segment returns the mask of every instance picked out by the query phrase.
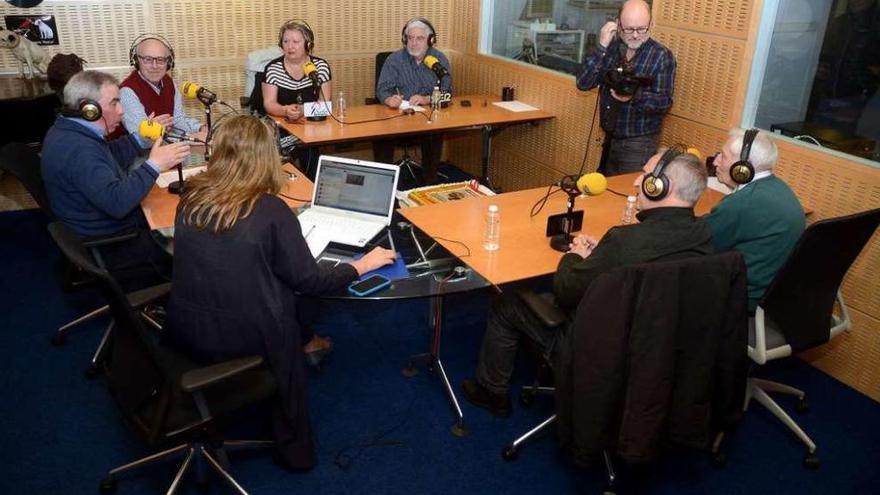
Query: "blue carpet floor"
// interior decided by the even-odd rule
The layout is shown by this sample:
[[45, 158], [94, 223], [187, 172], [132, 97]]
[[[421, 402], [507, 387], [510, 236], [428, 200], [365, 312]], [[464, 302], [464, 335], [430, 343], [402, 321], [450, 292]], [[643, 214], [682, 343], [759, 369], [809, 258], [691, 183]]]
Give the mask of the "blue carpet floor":
[[[338, 348], [321, 371], [310, 371], [310, 411], [318, 446], [319, 466], [309, 473], [291, 474], [274, 465], [267, 454], [233, 456], [234, 475], [252, 493], [403, 494], [598, 493], [604, 484], [602, 470], [576, 471], [557, 450], [552, 435], [546, 434], [524, 447], [520, 460], [511, 464], [500, 460], [501, 446], [552, 412], [552, 401], [540, 400], [529, 410], [516, 405], [512, 418], [500, 420], [466, 403], [462, 405], [471, 434], [462, 438], [451, 435], [452, 413], [439, 379], [424, 370], [412, 379], [399, 373], [408, 356], [428, 349], [427, 308], [425, 301], [379, 303], [365, 302], [324, 304], [318, 332], [333, 337]], [[62, 293], [56, 272], [60, 256], [45, 231], [45, 221], [37, 211], [0, 213], [0, 262], [3, 268], [0, 280], [0, 361], [2, 365], [0, 413], [0, 493], [94, 493], [106, 470], [148, 453], [141, 440], [125, 426], [101, 379], [88, 381], [82, 376], [105, 322], [86, 324], [71, 333], [65, 346], [50, 347], [49, 338], [60, 324], [99, 304], [99, 296], [88, 291]], [[624, 480], [621, 493], [787, 493], [810, 494], [878, 493], [880, 482], [880, 405], [807, 365], [794, 360], [765, 369], [761, 374], [807, 389], [812, 411], [796, 418], [818, 443], [822, 468], [814, 473], [801, 467], [802, 448], [788, 431], [760, 406], [752, 408], [730, 440], [727, 467], [712, 469], [702, 453], [676, 454], [646, 470], [621, 469]], [[489, 295], [477, 293], [453, 297], [448, 300], [443, 352], [446, 367], [455, 386], [474, 371]], [[119, 493], [134, 494], [164, 492], [177, 464], [166, 464], [120, 480]], [[231, 427], [244, 435], [257, 429], [251, 413]], [[211, 492], [226, 493], [228, 489], [212, 479]], [[190, 482], [183, 493], [198, 493]], [[793, 401], [784, 401], [783, 406], [793, 410]]]

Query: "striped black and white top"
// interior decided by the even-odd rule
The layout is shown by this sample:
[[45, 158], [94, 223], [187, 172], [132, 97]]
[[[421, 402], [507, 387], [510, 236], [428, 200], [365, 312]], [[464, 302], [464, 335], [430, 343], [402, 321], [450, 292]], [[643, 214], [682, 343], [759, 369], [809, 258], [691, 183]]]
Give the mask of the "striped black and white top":
[[[304, 76], [300, 79], [294, 79], [287, 71], [284, 66], [283, 56], [270, 61], [266, 66], [264, 72], [264, 82], [278, 87], [277, 102], [281, 105], [287, 105], [297, 103], [317, 101], [319, 88], [314, 88], [309, 78]], [[326, 60], [311, 55], [311, 60], [317, 68], [318, 78], [322, 84], [332, 79], [330, 67]]]

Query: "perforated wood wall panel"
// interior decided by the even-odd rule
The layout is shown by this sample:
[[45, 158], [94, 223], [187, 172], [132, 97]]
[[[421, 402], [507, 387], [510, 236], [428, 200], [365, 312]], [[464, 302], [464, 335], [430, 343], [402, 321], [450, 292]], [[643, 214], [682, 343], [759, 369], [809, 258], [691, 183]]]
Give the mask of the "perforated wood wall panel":
[[669, 113], [721, 128], [727, 128], [736, 124], [739, 114], [736, 110], [737, 97], [744, 89], [745, 81], [734, 75], [740, 74], [742, 67], [745, 43], [741, 40], [701, 34], [681, 30], [658, 27], [654, 33], [657, 39], [674, 53], [677, 63], [673, 106]]
[[743, 39], [747, 38], [749, 27], [749, 21], [753, 5], [751, 1], [739, 0], [655, 0], [653, 8], [654, 24], [659, 25]]

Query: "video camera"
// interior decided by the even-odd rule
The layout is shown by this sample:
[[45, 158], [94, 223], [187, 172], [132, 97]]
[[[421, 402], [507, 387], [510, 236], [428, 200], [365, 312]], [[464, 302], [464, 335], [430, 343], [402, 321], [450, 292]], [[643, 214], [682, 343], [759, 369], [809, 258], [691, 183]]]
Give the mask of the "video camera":
[[621, 96], [633, 96], [639, 88], [645, 86], [650, 86], [654, 83], [654, 78], [650, 76], [643, 76], [635, 74], [627, 64], [622, 64], [621, 66], [607, 70], [603, 77], [603, 82], [605, 86], [615, 91], [615, 93]]

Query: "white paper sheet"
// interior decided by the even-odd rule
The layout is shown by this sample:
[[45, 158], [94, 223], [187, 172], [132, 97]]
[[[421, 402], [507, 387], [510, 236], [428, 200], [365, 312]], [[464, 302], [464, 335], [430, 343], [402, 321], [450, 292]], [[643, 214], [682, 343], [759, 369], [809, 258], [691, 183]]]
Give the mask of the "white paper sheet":
[[[167, 188], [169, 184], [178, 180], [179, 178], [178, 172], [175, 168], [160, 174], [156, 182], [161, 188]], [[205, 165], [194, 167], [184, 168], [183, 172], [185, 181], [188, 178], [203, 172], [207, 169]]]
[[533, 111], [540, 110], [537, 108], [529, 105], [518, 101], [504, 101], [500, 102], [493, 102], [493, 104], [509, 111], [518, 112]]

